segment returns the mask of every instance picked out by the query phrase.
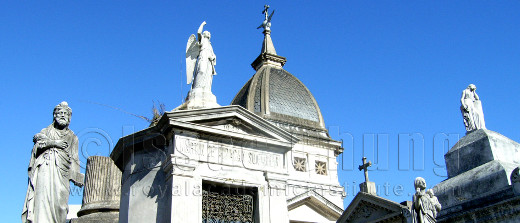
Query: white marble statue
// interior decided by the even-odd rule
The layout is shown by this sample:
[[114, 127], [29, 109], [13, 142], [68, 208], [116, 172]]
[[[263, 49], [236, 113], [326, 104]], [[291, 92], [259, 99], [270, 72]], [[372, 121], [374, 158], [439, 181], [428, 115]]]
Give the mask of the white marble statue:
[[210, 32], [206, 31], [203, 32], [203, 28], [206, 24], [205, 20], [200, 26], [197, 32], [198, 39], [193, 33], [188, 40], [186, 50], [186, 64], [187, 84], [193, 83], [186, 99], [186, 103], [175, 109], [190, 109], [216, 107], [219, 106], [216, 102], [216, 97], [212, 94], [211, 90], [213, 75], [217, 74], [215, 70], [216, 60], [216, 56], [214, 53], [210, 40], [211, 36]]
[[65, 223], [68, 210], [69, 186], [69, 180], [78, 186], [83, 186], [84, 175], [80, 173], [78, 151], [78, 138], [69, 128], [72, 113], [71, 109], [66, 102], [62, 102], [54, 108], [53, 115], [53, 123], [34, 136], [34, 146], [32, 150], [28, 171], [29, 180], [26, 197], [22, 214], [22, 222], [46, 222]]
[[217, 57], [213, 51], [210, 40], [211, 34], [207, 31], [202, 32], [202, 30], [206, 24], [205, 20], [199, 27], [197, 32], [198, 40], [193, 33], [188, 40], [186, 47], [186, 79], [188, 84], [192, 83], [190, 91], [187, 96], [185, 103], [174, 109], [177, 110], [207, 108], [220, 107], [217, 103], [217, 98], [211, 92], [211, 85], [213, 81], [213, 75], [218, 75], [215, 71], [215, 66], [217, 63]]
[[433, 194], [433, 191], [426, 191], [426, 184], [425, 180], [421, 177], [417, 177], [414, 182], [414, 186], [416, 190], [416, 192], [413, 197], [412, 210], [412, 222], [417, 223], [435, 223], [437, 214], [441, 210], [441, 206], [437, 199]]
[[197, 33], [198, 35], [198, 42], [193, 33], [188, 40], [186, 51], [186, 62], [187, 80], [188, 84], [193, 82], [192, 89], [198, 88], [207, 89], [211, 92], [212, 76], [216, 74], [215, 70], [216, 60], [216, 55], [214, 54], [212, 46], [210, 41], [211, 35], [209, 31], [202, 32], [204, 25], [206, 25], [205, 20], [200, 26]]
[[462, 92], [461, 101], [461, 107], [460, 107], [463, 117], [465, 127], [467, 132], [470, 132], [479, 129], [486, 129], [485, 124], [483, 111], [481, 102], [476, 92], [476, 85], [471, 84]]

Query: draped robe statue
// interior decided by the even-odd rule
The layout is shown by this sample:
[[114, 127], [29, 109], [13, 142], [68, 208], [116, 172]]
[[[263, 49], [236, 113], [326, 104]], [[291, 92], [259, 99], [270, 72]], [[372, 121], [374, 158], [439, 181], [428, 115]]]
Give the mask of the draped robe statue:
[[414, 186], [416, 190], [416, 192], [413, 197], [412, 210], [412, 223], [436, 223], [436, 217], [438, 213], [441, 209], [441, 205], [433, 194], [433, 192], [431, 189], [426, 192], [426, 183], [424, 179], [420, 177], [417, 177], [414, 182]]
[[213, 75], [217, 74], [215, 70], [216, 60], [216, 56], [214, 53], [210, 40], [211, 36], [210, 32], [206, 31], [203, 32], [203, 28], [206, 24], [205, 20], [200, 26], [197, 32], [198, 40], [193, 33], [188, 40], [186, 50], [186, 64], [187, 84], [193, 83], [186, 99], [186, 103], [175, 109], [189, 109], [204, 108], [217, 107], [219, 106], [216, 101], [216, 97], [212, 94], [211, 90]]
[[465, 127], [467, 132], [470, 132], [479, 129], [486, 129], [485, 124], [483, 111], [481, 102], [476, 92], [476, 85], [471, 84], [462, 92], [461, 101], [461, 107], [460, 107], [463, 117]]
[[45, 128], [33, 137], [34, 145], [31, 155], [28, 171], [29, 181], [22, 214], [22, 222], [63, 223], [66, 221], [66, 217], [68, 210], [69, 186], [69, 180], [79, 187], [83, 185], [84, 175], [80, 173], [79, 168], [78, 143], [78, 137], [67, 127], [69, 126], [72, 112], [66, 101], [62, 102], [54, 108], [53, 115], [54, 119], [52, 124]]

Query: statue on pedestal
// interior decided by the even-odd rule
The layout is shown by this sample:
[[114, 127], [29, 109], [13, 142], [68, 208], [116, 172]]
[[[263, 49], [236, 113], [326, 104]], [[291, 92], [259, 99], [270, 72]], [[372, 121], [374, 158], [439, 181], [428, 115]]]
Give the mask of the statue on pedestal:
[[411, 222], [418, 223], [436, 223], [436, 217], [438, 213], [441, 209], [441, 205], [438, 200], [434, 195], [431, 189], [426, 192], [426, 184], [425, 180], [421, 177], [417, 177], [414, 182], [414, 186], [416, 190], [416, 192], [413, 197], [412, 210], [412, 215], [413, 221]]
[[62, 102], [54, 108], [53, 115], [53, 123], [44, 129], [33, 137], [34, 146], [32, 150], [28, 171], [29, 180], [26, 197], [22, 214], [22, 222], [44, 222], [65, 223], [68, 210], [69, 186], [69, 180], [78, 186], [83, 186], [84, 175], [80, 173], [78, 150], [78, 138], [69, 128], [72, 111], [66, 102]]
[[192, 109], [217, 107], [219, 106], [216, 101], [216, 97], [212, 94], [211, 90], [213, 75], [217, 74], [215, 70], [216, 60], [216, 56], [214, 53], [210, 40], [211, 36], [210, 32], [206, 31], [203, 32], [203, 28], [206, 23], [205, 20], [200, 26], [197, 32], [198, 40], [193, 33], [189, 38], [186, 49], [186, 64], [187, 84], [193, 83], [186, 99], [186, 103], [175, 109]]
[[462, 113], [465, 127], [468, 133], [475, 130], [480, 129], [486, 129], [484, 119], [483, 111], [481, 102], [476, 92], [476, 85], [471, 84], [462, 92], [461, 101], [461, 105], [460, 109]]

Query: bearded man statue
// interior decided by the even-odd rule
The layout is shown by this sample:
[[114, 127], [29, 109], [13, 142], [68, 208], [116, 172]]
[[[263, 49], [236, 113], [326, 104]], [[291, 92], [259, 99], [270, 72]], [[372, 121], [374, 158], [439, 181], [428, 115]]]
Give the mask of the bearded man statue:
[[27, 192], [22, 214], [22, 222], [46, 222], [65, 223], [68, 210], [69, 186], [69, 180], [78, 186], [83, 186], [84, 175], [80, 173], [78, 151], [78, 138], [69, 128], [72, 112], [66, 101], [57, 105], [53, 111], [53, 123], [51, 124], [33, 137], [34, 146], [32, 150], [28, 171], [28, 185]]

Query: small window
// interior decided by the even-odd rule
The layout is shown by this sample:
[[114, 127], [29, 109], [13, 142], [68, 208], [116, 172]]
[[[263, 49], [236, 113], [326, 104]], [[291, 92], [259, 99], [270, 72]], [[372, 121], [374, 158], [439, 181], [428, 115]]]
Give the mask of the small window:
[[304, 158], [295, 157], [293, 163], [293, 165], [296, 171], [305, 172], [306, 172], [306, 159]]
[[323, 175], [327, 175], [327, 167], [326, 162], [318, 161], [316, 161], [315, 164], [315, 170], [316, 174]]

